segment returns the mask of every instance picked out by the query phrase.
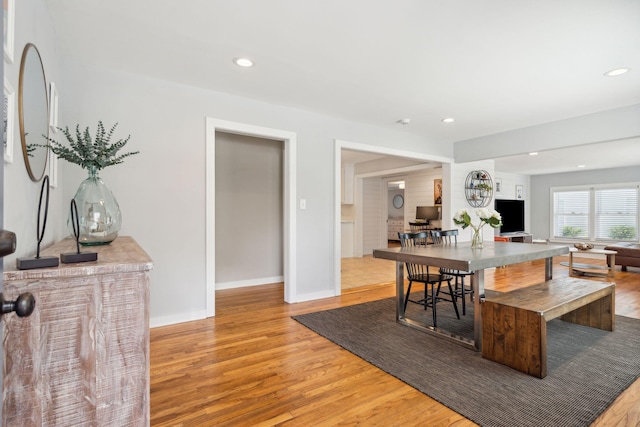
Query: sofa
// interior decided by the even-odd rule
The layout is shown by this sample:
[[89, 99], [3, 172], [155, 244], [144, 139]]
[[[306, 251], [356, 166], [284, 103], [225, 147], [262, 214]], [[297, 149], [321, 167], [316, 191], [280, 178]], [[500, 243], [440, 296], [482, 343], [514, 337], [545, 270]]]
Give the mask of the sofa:
[[[615, 265], [621, 265], [622, 271], [627, 271], [627, 266], [640, 267], [640, 244], [629, 242], [621, 242], [609, 245], [604, 248], [606, 250], [612, 250], [618, 252], [615, 256]], [[610, 265], [609, 258], [606, 262]]]

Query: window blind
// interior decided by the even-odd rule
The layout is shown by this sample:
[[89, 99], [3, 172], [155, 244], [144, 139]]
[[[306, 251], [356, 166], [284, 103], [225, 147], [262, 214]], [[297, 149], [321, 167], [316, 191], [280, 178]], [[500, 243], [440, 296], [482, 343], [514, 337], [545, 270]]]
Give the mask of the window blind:
[[590, 195], [588, 190], [581, 190], [579, 191], [560, 191], [554, 192], [554, 198], [553, 202], [554, 210], [554, 237], [559, 238], [589, 238], [589, 230]]
[[595, 239], [618, 240], [637, 240], [638, 210], [638, 190], [635, 188], [617, 188], [615, 189], [596, 189], [594, 194], [595, 198]]
[[552, 189], [552, 233], [554, 238], [571, 239], [581, 239], [615, 241], [638, 241], [639, 217], [640, 186], [636, 184], [623, 184], [617, 185], [582, 187], [576, 187], [561, 189]]

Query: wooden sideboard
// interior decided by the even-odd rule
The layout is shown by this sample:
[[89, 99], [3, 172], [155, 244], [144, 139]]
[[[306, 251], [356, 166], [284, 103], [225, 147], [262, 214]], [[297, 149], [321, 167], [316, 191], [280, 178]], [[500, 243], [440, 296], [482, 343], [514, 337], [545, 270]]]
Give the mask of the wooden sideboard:
[[[19, 318], [13, 314], [3, 316], [4, 341], [3, 426], [149, 426], [149, 272], [153, 266], [151, 259], [132, 237], [121, 236], [107, 246], [82, 247], [83, 252], [98, 252], [98, 261], [75, 264], [62, 264], [58, 267], [34, 270], [16, 270], [7, 265], [4, 274], [4, 297], [13, 301], [20, 293], [31, 292], [36, 300], [35, 310], [29, 318]], [[57, 255], [76, 251], [75, 241], [66, 239], [43, 251], [41, 255]]]

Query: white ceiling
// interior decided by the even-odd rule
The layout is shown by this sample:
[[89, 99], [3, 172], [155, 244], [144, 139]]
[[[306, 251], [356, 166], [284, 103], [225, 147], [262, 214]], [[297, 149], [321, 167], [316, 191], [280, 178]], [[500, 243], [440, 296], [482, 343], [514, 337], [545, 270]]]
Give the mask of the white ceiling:
[[[580, 146], [546, 151], [540, 151], [535, 156], [528, 153], [494, 159], [496, 171], [510, 173], [528, 175], [537, 175], [600, 169], [615, 168], [640, 165], [640, 138], [632, 138], [624, 140], [589, 144]], [[379, 154], [343, 149], [341, 158], [343, 163], [351, 163], [355, 164], [367, 162], [380, 161], [380, 159], [391, 157]]]
[[[508, 0], [393, 0], [193, 0], [182, 2], [171, 0], [47, 0], [62, 54], [97, 65], [299, 108], [379, 126], [394, 127], [429, 139], [448, 143], [640, 103], [640, 0], [543, 0], [523, 2]], [[233, 57], [247, 56], [255, 60], [255, 67], [243, 70], [232, 63]], [[603, 72], [620, 67], [629, 67], [633, 71], [617, 78], [603, 77]], [[401, 118], [411, 118], [409, 126], [396, 123]], [[441, 123], [443, 117], [455, 117], [455, 123]]]
[[626, 140], [589, 144], [577, 147], [559, 149], [540, 152], [534, 156], [526, 154], [495, 159], [495, 170], [497, 171], [517, 174], [536, 175], [586, 170], [602, 169], [640, 165], [640, 137]]

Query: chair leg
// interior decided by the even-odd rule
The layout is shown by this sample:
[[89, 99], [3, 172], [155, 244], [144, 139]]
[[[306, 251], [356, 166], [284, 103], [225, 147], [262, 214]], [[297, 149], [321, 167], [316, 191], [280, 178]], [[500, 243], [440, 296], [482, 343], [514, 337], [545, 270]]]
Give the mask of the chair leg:
[[[431, 297], [432, 309], [433, 325], [435, 329], [437, 326], [436, 304], [436, 300], [437, 296], [436, 295], [435, 284], [431, 283], [431, 292], [432, 296]], [[438, 292], [439, 290], [439, 285], [438, 287]]]
[[409, 300], [411, 290], [412, 282], [410, 279], [409, 283], [405, 297], [404, 304], [404, 312], [406, 313], [407, 304]]
[[428, 285], [429, 284], [425, 283], [424, 294], [424, 310], [426, 311], [428, 308], [428, 300], [429, 302], [428, 293]]
[[466, 289], [465, 291], [464, 276], [460, 277], [456, 275], [456, 290], [458, 286], [458, 279], [460, 279], [461, 285], [462, 308], [463, 315], [466, 315], [466, 306], [465, 299], [466, 301], [465, 295]]
[[[455, 298], [451, 298], [457, 318], [458, 319], [460, 319], [459, 310], [458, 312], [457, 304], [455, 300]], [[451, 286], [451, 282], [449, 279], [447, 282], [450, 293], [453, 295], [453, 290]], [[463, 296], [464, 298], [464, 293]]]

